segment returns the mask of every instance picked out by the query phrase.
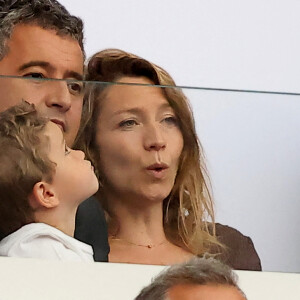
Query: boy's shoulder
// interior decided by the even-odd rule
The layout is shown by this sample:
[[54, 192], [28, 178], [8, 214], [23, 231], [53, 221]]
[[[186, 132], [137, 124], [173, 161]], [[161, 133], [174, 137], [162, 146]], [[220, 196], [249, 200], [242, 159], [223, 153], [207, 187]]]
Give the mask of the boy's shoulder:
[[93, 251], [91, 247], [67, 235], [61, 231], [49, 225], [42, 223], [33, 223], [24, 226], [5, 238], [0, 243], [0, 255], [4, 256], [17, 257], [37, 258], [54, 260], [75, 261], [93, 261]]

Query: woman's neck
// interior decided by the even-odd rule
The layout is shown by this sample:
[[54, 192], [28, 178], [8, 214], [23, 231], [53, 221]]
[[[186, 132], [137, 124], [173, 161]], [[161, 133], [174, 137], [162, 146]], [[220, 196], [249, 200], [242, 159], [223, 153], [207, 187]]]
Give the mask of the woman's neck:
[[141, 201], [125, 201], [126, 199], [122, 198], [122, 201], [106, 197], [112, 210], [113, 217], [113, 221], [109, 223], [109, 235], [110, 249], [109, 260], [110, 262], [167, 265], [182, 262], [192, 257], [191, 253], [171, 243], [166, 237], [163, 225], [163, 202], [148, 201], [145, 199], [138, 199]]
[[[112, 208], [113, 220], [109, 225], [109, 234], [111, 238], [125, 242], [140, 245], [156, 245], [165, 241], [166, 241], [163, 225], [163, 212], [162, 203], [146, 201], [145, 205], [137, 205], [136, 202], [123, 200], [109, 199], [109, 203]], [[144, 200], [143, 198], [139, 203]]]

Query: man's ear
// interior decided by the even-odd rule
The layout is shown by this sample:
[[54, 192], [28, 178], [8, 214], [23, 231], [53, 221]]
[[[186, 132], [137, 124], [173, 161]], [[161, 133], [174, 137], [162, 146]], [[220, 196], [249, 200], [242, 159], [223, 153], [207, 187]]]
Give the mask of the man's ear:
[[52, 185], [48, 183], [41, 181], [43, 182], [39, 182], [34, 185], [32, 193], [29, 198], [30, 202], [31, 205], [33, 209], [40, 207], [51, 208], [58, 206], [59, 202], [58, 198], [54, 190]]

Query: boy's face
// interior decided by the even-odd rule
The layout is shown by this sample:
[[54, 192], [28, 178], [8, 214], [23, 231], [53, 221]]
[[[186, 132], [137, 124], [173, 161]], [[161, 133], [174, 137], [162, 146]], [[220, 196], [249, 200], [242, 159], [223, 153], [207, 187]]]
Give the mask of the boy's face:
[[60, 204], [73, 206], [77, 205], [98, 191], [98, 181], [95, 175], [93, 167], [89, 161], [84, 159], [86, 154], [79, 150], [73, 150], [67, 147], [60, 127], [52, 122], [48, 122], [46, 126], [45, 134], [49, 139], [49, 143], [50, 147], [49, 152], [49, 159], [56, 164], [53, 180], [51, 184], [52, 188], [60, 202]]

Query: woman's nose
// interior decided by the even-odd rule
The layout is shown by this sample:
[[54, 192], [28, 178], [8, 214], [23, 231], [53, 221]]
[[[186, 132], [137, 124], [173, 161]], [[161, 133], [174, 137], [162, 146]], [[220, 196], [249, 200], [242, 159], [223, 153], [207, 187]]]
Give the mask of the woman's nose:
[[153, 125], [151, 126], [147, 126], [147, 128], [145, 128], [145, 132], [144, 145], [145, 149], [149, 151], [158, 151], [164, 149], [166, 146], [166, 141], [164, 135], [159, 127], [159, 125]]

